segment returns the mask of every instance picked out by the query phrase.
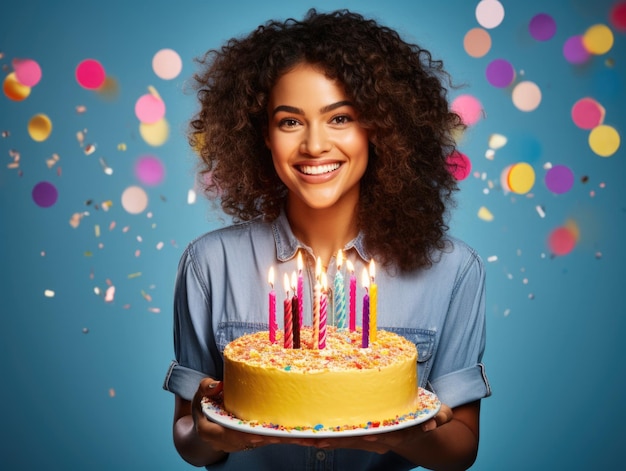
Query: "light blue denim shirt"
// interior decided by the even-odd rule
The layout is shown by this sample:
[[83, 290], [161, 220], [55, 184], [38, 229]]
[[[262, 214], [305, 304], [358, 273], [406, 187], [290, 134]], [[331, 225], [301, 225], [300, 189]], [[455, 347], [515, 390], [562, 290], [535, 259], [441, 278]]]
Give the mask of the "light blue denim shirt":
[[[268, 329], [268, 271], [271, 266], [275, 268], [277, 301], [279, 307], [284, 296], [282, 285], [283, 273], [290, 274], [297, 270], [297, 253], [300, 248], [305, 255], [304, 323], [310, 325], [315, 262], [312, 250], [296, 239], [283, 212], [272, 224], [257, 220], [219, 229], [199, 237], [187, 247], [180, 261], [175, 290], [174, 313], [174, 344], [176, 360], [172, 362], [165, 378], [164, 388], [188, 400], [192, 399], [202, 378], [208, 376], [221, 380], [223, 365], [222, 352], [227, 343], [246, 333]], [[376, 281], [378, 288], [378, 328], [398, 333], [415, 343], [418, 350], [418, 373], [419, 385], [436, 393], [442, 402], [453, 407], [489, 396], [491, 392], [481, 361], [485, 345], [485, 274], [483, 264], [476, 252], [458, 239], [448, 238], [447, 248], [436, 255], [433, 267], [405, 273], [392, 273], [377, 266]], [[293, 445], [272, 445], [248, 451], [230, 454], [226, 460], [209, 468], [217, 470], [345, 470], [408, 470], [415, 466], [393, 452], [382, 455], [356, 450], [321, 450]], [[357, 276], [357, 299], [361, 299], [365, 292], [360, 282], [362, 269], [368, 266], [370, 259], [359, 236], [344, 247], [344, 255], [354, 265]], [[333, 258], [327, 272], [331, 281], [336, 273], [336, 264]]]

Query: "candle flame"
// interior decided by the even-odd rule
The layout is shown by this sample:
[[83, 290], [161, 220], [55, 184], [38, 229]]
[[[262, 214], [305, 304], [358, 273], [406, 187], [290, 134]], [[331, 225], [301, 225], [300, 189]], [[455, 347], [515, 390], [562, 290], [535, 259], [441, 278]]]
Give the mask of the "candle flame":
[[322, 271], [322, 266], [321, 259], [322, 258], [318, 257], [316, 263], [316, 267], [315, 271], [316, 279], [318, 279], [319, 281]]
[[326, 273], [324, 272], [322, 275], [322, 287], [323, 291], [327, 291], [328, 289], [328, 278]]
[[290, 287], [290, 281], [289, 277], [287, 273], [284, 273], [284, 288], [287, 296], [288, 298], [288, 295]]
[[340, 270], [343, 262], [343, 254], [341, 249], [339, 249], [337, 255], [337, 270]]
[[354, 267], [351, 261], [349, 260], [347, 260], [346, 263], [347, 270], [354, 274]]
[[291, 286], [291, 287], [295, 294], [296, 291], [297, 285], [297, 275], [295, 271], [292, 273]]
[[299, 250], [298, 252], [297, 259], [297, 264], [298, 272], [300, 272], [301, 273], [303, 269], [303, 261], [302, 254]]
[[268, 282], [273, 289], [274, 283], [274, 266], [270, 267], [268, 274]]
[[369, 269], [369, 275], [372, 281], [373, 282], [375, 278], [375, 266], [373, 258], [370, 262]]
[[369, 287], [370, 277], [368, 272], [366, 268], [363, 268], [362, 277], [362, 284], [366, 289]]

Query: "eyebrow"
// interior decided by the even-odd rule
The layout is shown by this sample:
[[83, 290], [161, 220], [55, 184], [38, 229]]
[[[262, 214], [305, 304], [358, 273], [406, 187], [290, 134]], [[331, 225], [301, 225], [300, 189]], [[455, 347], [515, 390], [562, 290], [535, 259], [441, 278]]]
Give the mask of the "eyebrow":
[[[272, 112], [272, 116], [282, 111], [301, 115], [305, 115], [304, 110], [299, 108], [287, 105], [278, 105]], [[343, 106], [349, 106], [354, 107], [353, 102], [346, 100], [330, 104], [323, 107], [319, 110], [321, 114], [327, 113]]]

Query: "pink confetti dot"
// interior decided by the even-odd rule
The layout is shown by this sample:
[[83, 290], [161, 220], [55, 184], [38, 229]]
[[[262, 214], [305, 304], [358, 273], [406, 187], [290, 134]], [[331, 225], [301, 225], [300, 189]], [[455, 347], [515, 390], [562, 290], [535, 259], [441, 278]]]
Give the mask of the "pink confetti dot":
[[101, 63], [93, 59], [86, 59], [77, 66], [76, 73], [76, 79], [81, 86], [87, 89], [97, 89], [102, 86], [106, 78], [106, 73]]
[[154, 71], [157, 76], [165, 80], [170, 80], [177, 77], [180, 73], [182, 69], [182, 61], [178, 53], [171, 49], [162, 49], [153, 56], [152, 65]]
[[546, 41], [552, 38], [556, 32], [556, 23], [552, 16], [542, 13], [541, 13], [534, 16], [529, 23], [529, 32], [533, 38], [539, 41]]
[[135, 168], [135, 174], [139, 181], [147, 185], [154, 186], [163, 182], [165, 175], [165, 169], [160, 159], [151, 155], [147, 155], [139, 158], [136, 163]]
[[573, 64], [582, 64], [588, 61], [591, 55], [583, 43], [583, 37], [580, 35], [569, 37], [564, 44], [563, 49], [563, 55], [567, 61]]
[[515, 77], [515, 72], [511, 63], [504, 59], [495, 59], [489, 63], [486, 69], [486, 76], [489, 83], [493, 86], [499, 88], [504, 88], [509, 86], [513, 81]]
[[135, 113], [140, 122], [147, 124], [152, 124], [157, 122], [163, 118], [165, 114], [165, 104], [160, 98], [151, 94], [145, 94], [138, 99], [135, 105]]
[[560, 256], [569, 254], [576, 246], [576, 236], [571, 230], [566, 227], [558, 227], [549, 234], [548, 241], [548, 245], [551, 251], [555, 255]]
[[58, 198], [58, 192], [56, 187], [51, 183], [46, 181], [42, 181], [37, 184], [33, 187], [32, 194], [33, 201], [39, 206], [45, 208], [52, 206], [55, 204]]
[[460, 181], [465, 179], [470, 174], [472, 165], [470, 159], [464, 154], [458, 151], [454, 151], [447, 159], [448, 168], [450, 172], [455, 178], [455, 179]]
[[470, 126], [476, 124], [482, 115], [482, 104], [478, 99], [471, 95], [461, 95], [454, 99], [451, 105], [451, 109], [460, 116], [464, 124]]
[[17, 80], [23, 85], [30, 87], [37, 85], [41, 79], [42, 75], [41, 69], [38, 63], [31, 59], [13, 59], [13, 66]]
[[571, 112], [572, 119], [575, 125], [581, 129], [590, 130], [603, 123], [605, 114], [605, 110], [597, 101], [592, 98], [587, 97], [579, 100], [573, 105]]
[[572, 187], [574, 183], [574, 173], [570, 168], [564, 165], [556, 165], [549, 169], [545, 176], [545, 183], [547, 188], [552, 192], [556, 194], [562, 194], [568, 192]]

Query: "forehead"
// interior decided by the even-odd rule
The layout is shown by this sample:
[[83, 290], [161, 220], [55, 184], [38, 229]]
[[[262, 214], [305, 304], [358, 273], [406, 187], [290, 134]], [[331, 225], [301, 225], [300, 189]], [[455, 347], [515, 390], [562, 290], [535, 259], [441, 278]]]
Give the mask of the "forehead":
[[292, 101], [309, 102], [314, 103], [314, 102], [326, 104], [330, 102], [346, 99], [346, 94], [343, 85], [337, 80], [328, 78], [321, 68], [315, 66], [310, 64], [305, 63], [298, 65], [284, 73], [276, 82], [271, 90], [270, 97], [270, 105], [276, 105], [285, 100]]

